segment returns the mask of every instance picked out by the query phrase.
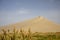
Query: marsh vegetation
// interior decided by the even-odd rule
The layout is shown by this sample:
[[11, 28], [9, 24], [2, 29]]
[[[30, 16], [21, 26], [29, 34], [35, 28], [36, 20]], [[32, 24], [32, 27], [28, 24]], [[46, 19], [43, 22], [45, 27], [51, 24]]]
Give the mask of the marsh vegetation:
[[44, 33], [38, 32], [32, 33], [29, 28], [28, 32], [24, 32], [24, 30], [20, 29], [19, 31], [14, 28], [12, 32], [9, 31], [11, 30], [7, 30], [7, 31], [3, 29], [2, 28], [2, 33], [0, 33], [0, 40], [60, 40], [60, 32], [55, 32], [57, 33], [52, 32]]

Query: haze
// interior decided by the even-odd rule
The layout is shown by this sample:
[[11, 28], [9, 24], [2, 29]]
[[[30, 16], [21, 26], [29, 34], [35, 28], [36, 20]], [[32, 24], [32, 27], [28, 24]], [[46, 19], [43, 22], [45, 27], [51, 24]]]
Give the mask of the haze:
[[28, 19], [33, 18], [37, 16], [42, 16], [50, 20], [60, 24], [60, 0], [0, 0], [0, 26], [14, 23], [23, 21]]

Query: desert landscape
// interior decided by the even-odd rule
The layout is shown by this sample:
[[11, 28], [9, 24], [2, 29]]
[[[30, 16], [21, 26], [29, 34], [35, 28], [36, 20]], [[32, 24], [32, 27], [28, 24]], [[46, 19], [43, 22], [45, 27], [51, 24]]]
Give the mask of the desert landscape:
[[0, 0], [0, 40], [60, 40], [60, 0]]
[[60, 25], [49, 20], [41, 16], [40, 16], [26, 20], [22, 22], [12, 24], [3, 26], [0, 27], [0, 29], [3, 29], [8, 30], [8, 29], [12, 31], [14, 27], [18, 30], [21, 29], [22, 29], [27, 32], [29, 28], [32, 32], [60, 32]]
[[22, 22], [17, 23], [9, 25], [7, 25], [0, 27], [0, 40], [60, 40], [60, 25], [48, 20], [48, 19], [45, 18], [41, 16], [39, 16], [28, 20], [26, 20]]

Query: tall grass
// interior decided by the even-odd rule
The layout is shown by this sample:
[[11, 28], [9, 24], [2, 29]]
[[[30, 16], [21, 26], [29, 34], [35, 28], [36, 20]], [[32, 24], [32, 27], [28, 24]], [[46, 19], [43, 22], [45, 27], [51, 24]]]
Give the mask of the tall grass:
[[16, 30], [16, 29], [15, 27], [11, 33], [10, 34], [10, 30], [7, 30], [7, 31], [3, 29], [2, 28], [2, 32], [4, 33], [0, 34], [0, 40], [60, 40], [60, 33], [59, 35], [60, 31], [59, 33], [53, 33], [52, 31], [52, 34], [46, 33], [42, 33], [42, 34], [39, 32], [32, 33], [30, 29], [29, 29], [27, 33], [25, 32], [23, 31], [25, 30], [20, 29], [20, 31]]

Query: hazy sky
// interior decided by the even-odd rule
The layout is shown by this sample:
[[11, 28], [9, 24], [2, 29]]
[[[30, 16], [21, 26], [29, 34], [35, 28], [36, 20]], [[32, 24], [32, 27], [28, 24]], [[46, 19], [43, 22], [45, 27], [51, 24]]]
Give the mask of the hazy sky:
[[60, 23], [60, 0], [0, 0], [0, 26], [4, 25], [18, 22], [29, 19], [30, 18], [32, 18], [38, 16], [43, 16], [50, 20], [51, 20], [57, 23]]

